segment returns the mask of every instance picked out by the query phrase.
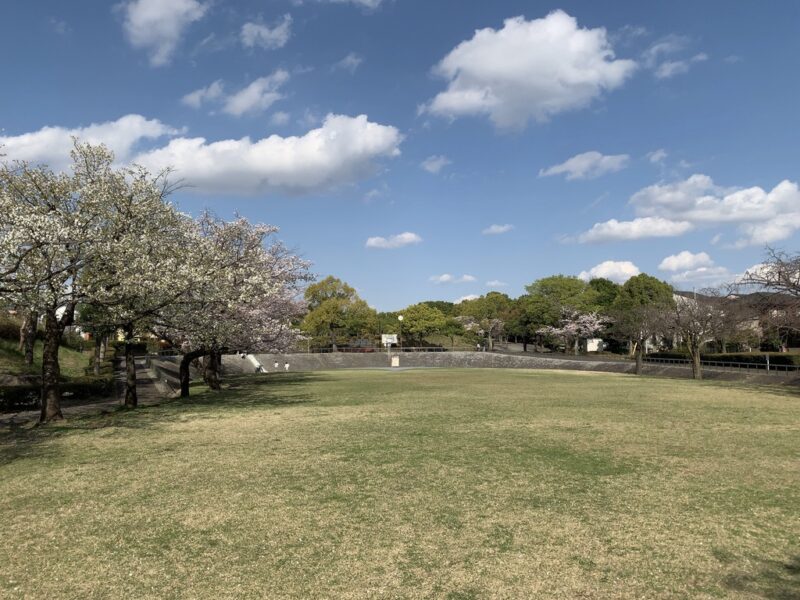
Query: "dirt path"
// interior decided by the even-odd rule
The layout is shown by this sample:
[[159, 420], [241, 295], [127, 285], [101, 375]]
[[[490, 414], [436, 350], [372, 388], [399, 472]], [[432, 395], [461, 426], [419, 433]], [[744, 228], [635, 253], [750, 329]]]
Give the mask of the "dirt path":
[[[115, 396], [79, 405], [61, 407], [65, 419], [67, 419], [97, 414], [114, 410], [122, 405], [125, 387], [125, 363], [124, 358], [118, 365], [114, 375], [115, 383]], [[155, 380], [145, 365], [144, 359], [137, 359], [137, 392], [139, 405], [144, 406], [157, 404], [172, 394], [160, 383]], [[0, 427], [15, 426], [39, 419], [40, 413], [37, 409], [36, 411], [24, 411], [9, 413], [0, 413]]]

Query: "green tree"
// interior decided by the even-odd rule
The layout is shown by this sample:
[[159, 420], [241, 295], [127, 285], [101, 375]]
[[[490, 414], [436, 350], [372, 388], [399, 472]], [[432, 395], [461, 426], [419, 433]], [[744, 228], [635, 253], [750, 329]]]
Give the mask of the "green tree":
[[484, 296], [471, 300], [464, 301], [457, 306], [459, 316], [473, 318], [483, 332], [487, 339], [490, 350], [492, 350], [494, 342], [504, 330], [505, 323], [512, 318], [514, 304], [508, 295], [498, 292], [490, 292]]
[[416, 343], [422, 343], [426, 337], [434, 333], [438, 333], [443, 331], [447, 324], [447, 317], [439, 309], [430, 307], [425, 302], [407, 307], [402, 313], [404, 319], [402, 323], [402, 329], [403, 335], [411, 339]]
[[329, 344], [335, 352], [340, 344], [353, 338], [374, 332], [378, 325], [376, 312], [356, 293], [355, 289], [332, 275], [319, 282], [311, 285], [306, 289], [305, 296], [309, 311], [302, 322], [301, 329], [313, 338], [316, 344]]
[[596, 307], [601, 311], [607, 311], [613, 304], [619, 294], [621, 287], [619, 284], [615, 283], [608, 279], [604, 278], [596, 278], [589, 281], [589, 288], [594, 291], [596, 296], [594, 300]]
[[672, 287], [656, 278], [646, 274], [641, 274], [629, 279], [621, 288], [612, 308], [612, 314], [614, 321], [613, 329], [617, 334], [633, 342], [632, 347], [636, 357], [636, 373], [641, 374], [646, 341], [654, 336], [665, 333], [669, 327], [668, 321], [671, 310], [674, 306]]

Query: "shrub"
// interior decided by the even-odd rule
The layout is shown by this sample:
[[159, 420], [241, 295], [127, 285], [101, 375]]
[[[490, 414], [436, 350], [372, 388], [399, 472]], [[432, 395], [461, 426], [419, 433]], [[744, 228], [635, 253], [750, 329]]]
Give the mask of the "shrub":
[[[114, 390], [114, 380], [112, 376], [87, 376], [70, 379], [61, 383], [61, 390], [65, 401], [83, 400], [112, 395]], [[24, 410], [34, 410], [40, 407], [41, 386], [37, 384], [25, 384], [25, 385], [0, 386], [0, 412], [4, 412]]]
[[17, 320], [9, 315], [5, 314], [0, 314], [0, 338], [6, 339], [14, 341], [18, 341], [19, 339], [21, 323]]

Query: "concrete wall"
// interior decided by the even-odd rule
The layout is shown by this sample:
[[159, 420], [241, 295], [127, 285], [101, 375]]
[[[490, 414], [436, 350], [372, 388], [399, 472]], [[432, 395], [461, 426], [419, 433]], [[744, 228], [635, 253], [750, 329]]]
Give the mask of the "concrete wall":
[[[576, 360], [539, 356], [473, 352], [445, 352], [441, 353], [400, 353], [400, 368], [484, 368], [573, 370], [624, 373], [633, 373], [635, 366], [631, 361], [595, 360], [583, 358]], [[385, 352], [356, 354], [346, 353], [316, 354], [258, 355], [254, 357], [268, 373], [276, 371], [273, 363], [278, 362], [277, 372], [284, 372], [284, 363], [289, 362], [291, 372], [316, 371], [346, 369], [386, 369], [390, 367], [390, 358]], [[774, 373], [705, 368], [703, 373], [706, 379], [745, 381], [756, 383], [782, 383], [797, 381], [797, 375], [788, 376]], [[178, 367], [179, 357], [149, 358], [149, 367], [154, 376], [175, 389], [179, 389]], [[223, 375], [255, 373], [255, 364], [252, 360], [235, 355], [225, 355], [223, 359]], [[645, 375], [685, 378], [691, 378], [691, 369], [687, 366], [645, 364], [644, 371]], [[201, 374], [191, 371], [193, 379]]]

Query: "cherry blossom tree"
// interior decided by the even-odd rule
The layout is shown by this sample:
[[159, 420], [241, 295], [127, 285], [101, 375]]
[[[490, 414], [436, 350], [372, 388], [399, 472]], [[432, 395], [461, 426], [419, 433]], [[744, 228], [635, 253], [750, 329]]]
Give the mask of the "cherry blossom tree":
[[293, 325], [305, 312], [305, 304], [299, 298], [301, 284], [310, 279], [307, 263], [291, 253], [280, 243], [271, 239], [278, 231], [274, 226], [251, 223], [242, 217], [227, 223], [206, 212], [199, 220], [200, 240], [192, 250], [194, 263], [206, 265], [200, 268], [207, 275], [204, 284], [193, 289], [177, 302], [165, 307], [157, 314], [155, 332], [184, 349], [180, 365], [181, 396], [189, 396], [189, 365], [196, 359], [205, 357], [204, 380], [213, 389], [220, 389], [219, 374], [222, 354], [228, 351], [247, 352], [280, 352], [289, 349], [297, 340], [299, 333]]
[[563, 309], [559, 326], [547, 326], [539, 329], [536, 333], [546, 336], [563, 339], [565, 343], [566, 348], [573, 346], [576, 356], [579, 352], [579, 341], [593, 336], [603, 329], [609, 318], [601, 316], [596, 313], [584, 313], [570, 309]]

